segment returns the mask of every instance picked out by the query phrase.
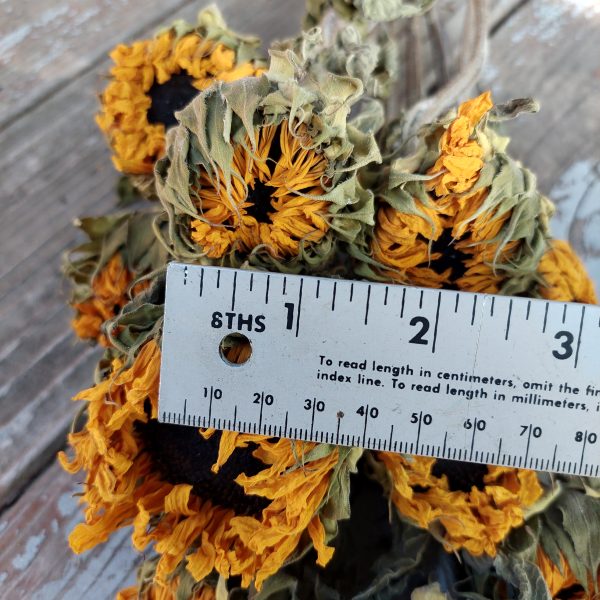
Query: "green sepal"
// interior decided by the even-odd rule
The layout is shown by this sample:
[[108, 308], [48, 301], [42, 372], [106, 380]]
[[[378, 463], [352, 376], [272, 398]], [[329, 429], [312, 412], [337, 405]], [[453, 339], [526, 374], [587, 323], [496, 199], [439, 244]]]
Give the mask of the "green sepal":
[[162, 337], [162, 330], [164, 311], [165, 287], [165, 276], [163, 271], [155, 276], [150, 287], [138, 295], [122, 309], [119, 315], [104, 324], [104, 329], [114, 349], [126, 357], [126, 366], [132, 364], [135, 357], [140, 348], [152, 338], [160, 345]]
[[364, 24], [370, 22], [387, 22], [401, 18], [409, 18], [421, 15], [430, 9], [436, 0], [307, 0], [307, 13], [304, 20], [304, 29], [312, 27], [320, 23], [328, 10], [332, 9], [344, 20], [352, 21], [358, 24]]
[[87, 237], [88, 241], [66, 252], [63, 259], [63, 273], [73, 284], [71, 302], [81, 302], [93, 296], [92, 284], [93, 280], [115, 254], [120, 253], [124, 265], [136, 278], [161, 268], [166, 264], [168, 254], [155, 236], [154, 222], [159, 213], [155, 206], [147, 209], [131, 212], [121, 212], [110, 215], [78, 219], [75, 223]]

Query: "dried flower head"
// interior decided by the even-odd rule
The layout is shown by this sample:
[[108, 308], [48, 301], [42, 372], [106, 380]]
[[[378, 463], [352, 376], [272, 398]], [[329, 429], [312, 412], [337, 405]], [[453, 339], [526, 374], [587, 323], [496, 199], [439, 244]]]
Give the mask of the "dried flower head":
[[423, 128], [418, 148], [412, 156], [392, 160], [378, 192], [376, 226], [366, 234], [362, 251], [354, 252], [364, 263], [358, 271], [368, 276], [433, 287], [446, 287], [475, 292], [518, 294], [534, 292], [538, 277], [536, 271], [540, 259], [547, 247], [547, 224], [552, 205], [535, 189], [535, 178], [505, 153], [506, 140], [497, 136], [488, 124], [493, 106], [489, 92], [460, 105], [457, 111], [440, 121]]
[[495, 556], [498, 546], [507, 536], [512, 529], [523, 524], [525, 510], [542, 496], [543, 490], [534, 471], [473, 464], [439, 459], [384, 453], [379, 453], [378, 457], [384, 464], [391, 482], [391, 499], [401, 515], [421, 527], [431, 530], [441, 540], [447, 551], [456, 551], [463, 548], [476, 557], [484, 554]]
[[63, 270], [72, 284], [71, 305], [75, 312], [71, 325], [79, 339], [95, 341], [106, 347], [110, 346], [105, 326], [115, 318], [130, 300], [148, 287], [149, 281], [141, 277], [165, 266], [167, 256], [153, 232], [152, 224], [158, 213], [151, 210], [140, 212], [127, 212], [99, 217], [90, 217], [78, 221], [78, 225], [89, 240], [68, 252], [64, 260]]
[[215, 7], [200, 12], [196, 28], [180, 21], [151, 39], [137, 41], [130, 45], [119, 44], [110, 54], [114, 64], [111, 70], [109, 83], [100, 97], [102, 110], [95, 120], [106, 136], [113, 153], [113, 163], [118, 170], [132, 176], [138, 186], [147, 189], [156, 160], [164, 154], [166, 130], [176, 124], [175, 113], [186, 106], [200, 91], [210, 87], [214, 81], [231, 81], [256, 74], [261, 68], [256, 55], [258, 40], [240, 37], [229, 31]]
[[360, 166], [380, 158], [372, 135], [363, 133], [345, 122], [350, 108], [362, 93], [362, 84], [357, 79], [330, 75], [321, 82], [301, 74], [292, 51], [273, 52], [270, 69], [265, 76], [216, 86], [199, 95], [179, 116], [180, 125], [169, 132], [167, 155], [157, 164], [157, 189], [169, 220], [169, 243], [174, 258], [197, 261], [203, 257], [225, 260], [232, 266], [246, 261], [253, 265], [284, 269], [317, 268], [333, 255], [338, 239], [352, 240], [360, 229], [360, 224], [371, 220], [370, 204], [372, 196], [358, 185], [356, 173]]
[[208, 258], [220, 258], [234, 250], [246, 255], [263, 246], [274, 257], [282, 259], [298, 255], [301, 244], [319, 242], [329, 229], [328, 214], [329, 202], [312, 198], [324, 195], [325, 191], [321, 184], [327, 165], [326, 159], [312, 150], [303, 149], [299, 140], [290, 133], [287, 122], [283, 121], [279, 126], [271, 125], [255, 131], [256, 155], [251, 152], [249, 139], [235, 147], [232, 172], [233, 184], [229, 192], [223, 173], [215, 187], [206, 173], [202, 173], [196, 204], [203, 217], [191, 222], [191, 238], [205, 251]]
[[93, 340], [105, 347], [109, 345], [108, 339], [102, 330], [102, 326], [116, 316], [129, 300], [147, 287], [148, 282], [142, 281], [133, 286], [133, 273], [124, 267], [120, 253], [112, 255], [107, 264], [92, 278], [91, 287], [91, 294], [87, 299], [72, 304], [72, 308], [77, 312], [72, 321], [72, 326], [78, 338], [85, 340]]
[[103, 378], [93, 387], [78, 394], [74, 400], [87, 401], [87, 421], [82, 430], [68, 435], [73, 457], [61, 452], [59, 459], [64, 468], [72, 473], [84, 470], [86, 474], [85, 491], [80, 501], [85, 505], [85, 523], [78, 525], [69, 537], [72, 550], [80, 553], [104, 541], [118, 528], [133, 524], [132, 541], [139, 551], [152, 545], [159, 556], [154, 581], [165, 587], [177, 569], [184, 568], [195, 581], [200, 582], [214, 570], [225, 578], [240, 576], [244, 587], [253, 583], [257, 588], [297, 552], [309, 545], [315, 546], [317, 564], [326, 565], [334, 552], [326, 544], [335, 529], [335, 522], [321, 514], [325, 510], [342, 515], [348, 483], [341, 485], [353, 469], [359, 454], [352, 450], [262, 436], [186, 428], [157, 423], [157, 414], [160, 349], [152, 339], [142, 347], [129, 368], [119, 359], [115, 359]]

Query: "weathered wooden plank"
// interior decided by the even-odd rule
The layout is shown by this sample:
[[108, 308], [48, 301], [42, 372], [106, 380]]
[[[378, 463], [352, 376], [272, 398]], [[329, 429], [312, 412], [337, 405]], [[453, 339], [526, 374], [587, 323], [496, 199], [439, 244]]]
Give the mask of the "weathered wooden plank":
[[82, 520], [81, 509], [74, 494], [80, 489], [75, 479], [64, 472], [54, 463], [36, 480], [16, 504], [3, 513], [0, 519], [0, 581], [1, 597], [9, 599], [27, 598], [31, 600], [78, 600], [82, 597], [105, 599], [114, 598], [117, 591], [135, 582], [135, 573], [140, 557], [133, 551], [129, 539], [129, 530], [125, 529], [115, 535], [105, 544], [81, 556], [74, 556], [68, 547], [67, 538], [74, 525]]
[[[95, 95], [101, 87], [101, 76], [109, 67], [109, 61], [104, 61], [63, 87], [60, 91], [2, 132], [0, 159], [0, 204], [3, 216], [3, 233], [0, 243], [2, 258], [0, 266], [0, 507], [14, 498], [26, 482], [61, 444], [75, 409], [68, 400], [75, 392], [91, 382], [93, 358], [99, 354], [75, 343], [68, 329], [69, 310], [64, 306], [68, 291], [61, 279], [59, 267], [61, 252], [75, 244], [77, 232], [71, 225], [72, 219], [83, 214], [97, 214], [109, 211], [114, 201], [113, 189], [117, 178], [103, 140], [93, 121], [97, 105]], [[242, 11], [233, 0], [219, 4], [232, 26], [248, 33], [262, 34], [266, 40], [293, 34], [299, 27], [302, 5], [263, 0]], [[169, 14], [165, 21], [178, 17], [193, 19], [198, 8], [197, 3], [190, 3], [175, 15]]]
[[598, 287], [600, 283], [600, 148], [597, 142], [600, 132], [600, 121], [598, 117], [598, 100], [600, 96], [600, 72], [598, 60], [598, 37], [600, 33], [600, 5], [592, 0], [532, 0], [505, 23], [500, 34], [492, 40], [489, 60], [482, 86], [491, 88], [497, 101], [530, 95], [540, 100], [541, 112], [534, 116], [524, 116], [506, 126], [512, 140], [510, 150], [538, 176], [540, 189], [556, 203], [557, 209], [552, 225], [554, 236], [569, 240], [582, 256]]
[[[550, 194], [557, 204], [557, 214], [555, 218], [553, 230], [557, 236], [569, 240], [584, 258], [585, 263], [596, 283], [596, 288], [600, 292], [600, 159], [596, 145], [595, 154], [589, 157], [571, 162], [551, 188]], [[591, 135], [598, 136], [598, 127]]]

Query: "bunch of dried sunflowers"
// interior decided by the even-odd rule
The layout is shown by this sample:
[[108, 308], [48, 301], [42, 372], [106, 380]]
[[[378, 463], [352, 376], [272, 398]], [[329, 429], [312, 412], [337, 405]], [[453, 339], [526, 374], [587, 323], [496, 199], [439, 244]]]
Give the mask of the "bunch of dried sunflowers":
[[[447, 112], [443, 93], [394, 111], [392, 102], [398, 76], [397, 41], [385, 22], [425, 13], [433, 0], [314, 0], [308, 3], [307, 30], [295, 38], [274, 44], [264, 60], [259, 41], [230, 32], [214, 7], [200, 13], [196, 26], [178, 22], [152, 39], [117, 46], [97, 121], [112, 150], [115, 167], [126, 176], [123, 187], [143, 198], [111, 215], [82, 219], [78, 224], [89, 240], [69, 253], [64, 268], [72, 283], [73, 327], [78, 337], [105, 347], [92, 386], [74, 397], [83, 406], [60, 462], [68, 472], [86, 474], [82, 497], [86, 519], [71, 532], [70, 545], [77, 554], [104, 542], [118, 528], [131, 527], [134, 548], [145, 552], [137, 586], [120, 591], [119, 599], [327, 598], [500, 599], [595, 598], [600, 588], [600, 482], [592, 479], [557, 476], [538, 472], [158, 423], [157, 412], [165, 269], [170, 261], [371, 280], [590, 303], [596, 302], [593, 286], [568, 243], [552, 239], [548, 227], [553, 205], [536, 189], [535, 177], [507, 153], [507, 139], [499, 134], [500, 121], [536, 107], [525, 100], [497, 106], [486, 92]], [[231, 360], [244, 360], [242, 348]]]

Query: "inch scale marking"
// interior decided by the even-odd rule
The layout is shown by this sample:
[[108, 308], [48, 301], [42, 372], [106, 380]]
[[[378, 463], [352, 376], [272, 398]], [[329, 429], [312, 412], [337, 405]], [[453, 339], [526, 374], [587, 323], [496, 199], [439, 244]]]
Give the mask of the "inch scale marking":
[[[168, 268], [158, 418], [166, 423], [222, 429], [318, 442], [597, 477], [600, 473], [600, 306], [362, 282], [171, 263]], [[222, 358], [218, 349], [224, 337], [236, 332], [249, 338], [253, 353], [244, 365], [233, 365]]]

